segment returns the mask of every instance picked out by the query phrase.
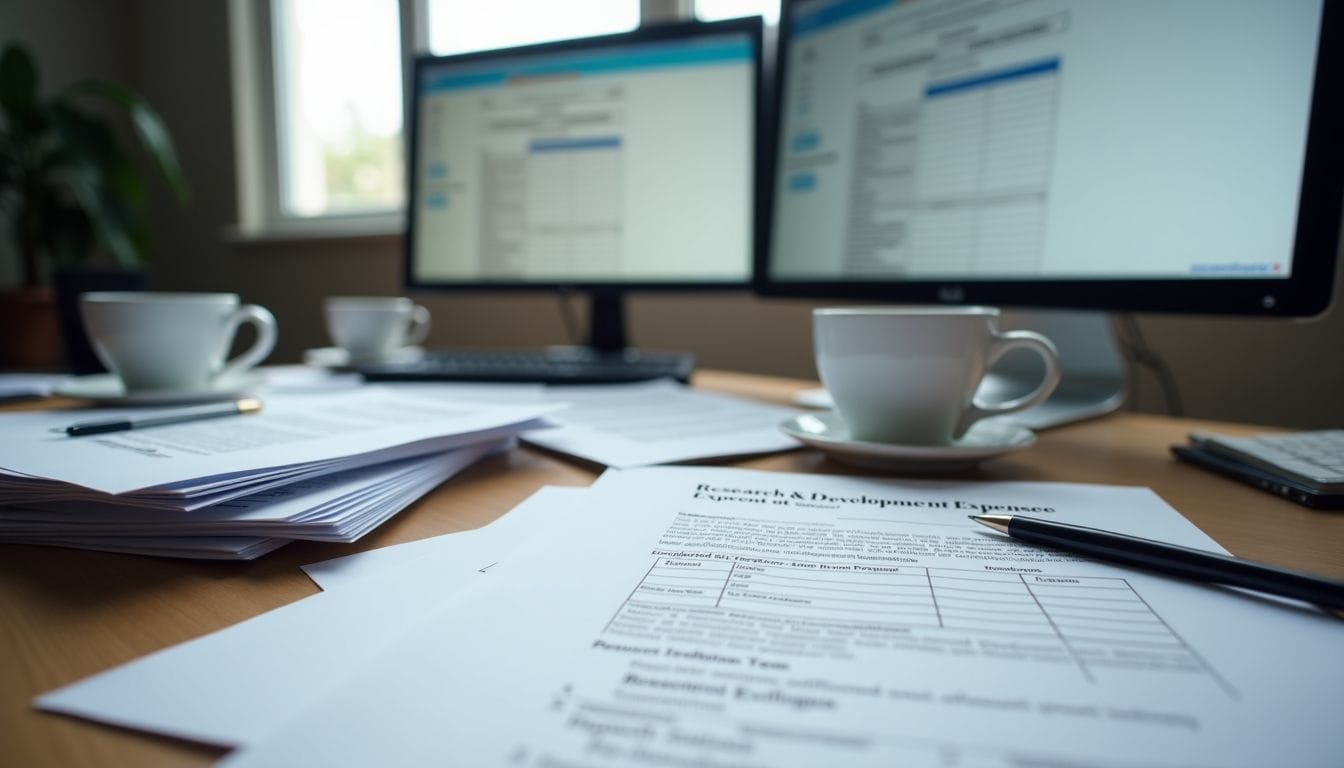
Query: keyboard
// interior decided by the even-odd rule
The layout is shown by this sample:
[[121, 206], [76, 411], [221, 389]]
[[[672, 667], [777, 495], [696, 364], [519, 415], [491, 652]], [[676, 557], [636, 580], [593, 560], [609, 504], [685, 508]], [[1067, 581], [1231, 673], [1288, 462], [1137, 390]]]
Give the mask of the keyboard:
[[541, 349], [473, 349], [431, 350], [418, 360], [361, 365], [355, 368], [367, 381], [435, 381], [567, 384], [619, 383], [671, 378], [686, 383], [695, 367], [694, 355], [680, 353], [654, 353], [635, 350], [605, 352], [583, 347], [552, 347]]
[[1325, 489], [1344, 490], [1344, 430], [1336, 429], [1237, 437], [1209, 434], [1191, 435], [1191, 442], [1218, 454], [1291, 477], [1301, 482]]

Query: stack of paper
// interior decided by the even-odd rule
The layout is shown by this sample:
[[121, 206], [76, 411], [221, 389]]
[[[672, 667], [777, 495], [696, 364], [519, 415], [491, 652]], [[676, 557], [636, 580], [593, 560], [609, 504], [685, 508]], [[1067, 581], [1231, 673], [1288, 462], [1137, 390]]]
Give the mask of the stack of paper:
[[[8, 437], [0, 447], [0, 540], [151, 554], [209, 558], [253, 558], [295, 539], [349, 542], [357, 539], [480, 457], [509, 447], [519, 432], [546, 424], [540, 418], [556, 406], [540, 404], [500, 405], [470, 404], [371, 387], [319, 395], [271, 395], [260, 414], [84, 437], [67, 437], [60, 428], [80, 420], [69, 411], [11, 414], [0, 417], [0, 431]], [[100, 412], [109, 418], [135, 415], [136, 411]]]

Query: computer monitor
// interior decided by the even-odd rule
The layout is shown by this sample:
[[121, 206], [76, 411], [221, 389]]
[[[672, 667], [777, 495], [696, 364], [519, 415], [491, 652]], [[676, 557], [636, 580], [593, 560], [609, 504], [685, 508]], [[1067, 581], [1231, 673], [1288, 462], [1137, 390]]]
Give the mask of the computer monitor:
[[780, 27], [772, 156], [766, 163], [755, 289], [767, 295], [1042, 308], [1308, 317], [1329, 306], [1344, 199], [1344, 142], [1341, 6], [1327, 1], [1133, 0], [1125, 2], [1071, 2], [1067, 0], [802, 0], [786, 3]]
[[629, 33], [444, 57], [421, 57], [415, 61], [410, 126], [408, 228], [405, 250], [405, 279], [409, 288], [479, 291], [580, 290], [592, 294], [588, 344], [605, 351], [627, 346], [622, 299], [629, 290], [747, 289], [752, 273], [761, 38], [760, 18], [642, 28]]

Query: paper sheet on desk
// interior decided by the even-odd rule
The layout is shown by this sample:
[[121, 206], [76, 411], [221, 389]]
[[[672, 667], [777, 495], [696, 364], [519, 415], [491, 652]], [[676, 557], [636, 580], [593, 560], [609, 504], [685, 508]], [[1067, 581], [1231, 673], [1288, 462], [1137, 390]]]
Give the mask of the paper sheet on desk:
[[613, 467], [622, 468], [775, 452], [799, 448], [799, 443], [779, 430], [780, 422], [799, 412], [795, 409], [746, 400], [726, 395], [694, 390], [669, 380], [620, 385], [547, 387], [545, 397], [548, 401], [568, 403], [569, 407], [552, 415], [556, 427], [531, 431], [525, 435], [526, 442]]
[[0, 402], [49, 396], [60, 382], [68, 377], [63, 374], [1, 373], [0, 374]]
[[1217, 550], [1216, 545], [1146, 489], [1022, 483], [922, 483], [681, 467], [607, 472], [585, 499], [580, 521], [534, 539], [485, 580], [390, 645], [338, 689], [256, 747], [244, 748], [224, 761], [230, 766], [414, 764], [509, 765], [814, 765], [1337, 766], [1337, 714], [1344, 703], [1344, 626], [1319, 612], [1226, 590], [1094, 563], [997, 537], [965, 518], [978, 511], [1021, 512]]
[[343, 588], [318, 594], [223, 630], [159, 652], [41, 696], [34, 703], [40, 709], [228, 747], [256, 740], [318, 699], [367, 658], [504, 559], [523, 541], [566, 517], [575, 501], [586, 489], [544, 488], [501, 518], [482, 528], [390, 547], [311, 566], [309, 571], [323, 588], [338, 585]]

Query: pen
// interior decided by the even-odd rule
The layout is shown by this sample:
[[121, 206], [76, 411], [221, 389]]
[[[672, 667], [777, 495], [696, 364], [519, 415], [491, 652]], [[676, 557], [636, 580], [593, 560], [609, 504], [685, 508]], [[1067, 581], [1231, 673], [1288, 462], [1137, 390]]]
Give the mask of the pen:
[[1249, 589], [1313, 603], [1338, 613], [1344, 606], [1344, 583], [1301, 572], [1228, 556], [1092, 528], [1014, 515], [987, 514], [969, 516], [974, 520], [1017, 539], [1121, 564], [1141, 567], [1175, 576]]
[[258, 399], [246, 398], [233, 402], [180, 409], [165, 413], [124, 419], [96, 422], [83, 422], [66, 427], [63, 431], [68, 436], [75, 437], [182, 423], [192, 421], [259, 412], [262, 404]]

